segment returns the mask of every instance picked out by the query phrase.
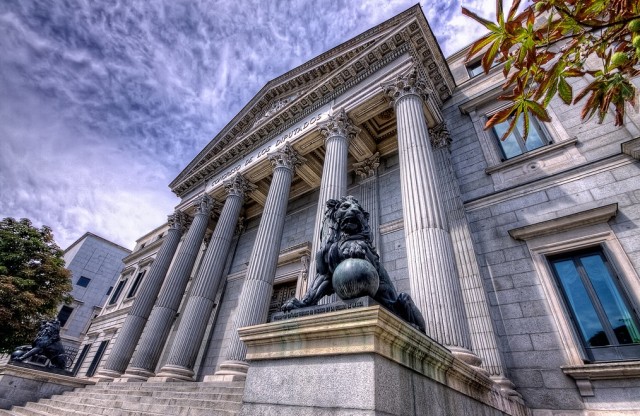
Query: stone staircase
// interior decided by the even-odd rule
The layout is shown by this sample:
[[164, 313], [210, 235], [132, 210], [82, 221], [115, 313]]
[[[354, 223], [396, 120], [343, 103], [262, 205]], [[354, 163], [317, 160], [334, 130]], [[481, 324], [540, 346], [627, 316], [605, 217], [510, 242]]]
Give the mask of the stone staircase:
[[0, 410], [0, 415], [30, 415], [34, 416], [51, 415], [79, 415], [138, 416], [154, 415], [173, 416], [204, 416], [217, 415], [224, 416], [239, 415], [242, 406], [243, 382], [232, 382], [226, 383], [202, 382], [145, 383], [100, 383], [71, 391], [50, 398], [28, 403], [22, 407], [13, 407], [9, 410]]

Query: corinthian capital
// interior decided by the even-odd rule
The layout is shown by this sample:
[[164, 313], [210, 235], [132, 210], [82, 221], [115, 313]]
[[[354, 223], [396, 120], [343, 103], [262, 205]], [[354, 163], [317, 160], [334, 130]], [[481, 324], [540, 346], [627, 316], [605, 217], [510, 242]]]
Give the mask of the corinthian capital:
[[327, 139], [334, 136], [341, 136], [346, 138], [349, 140], [353, 138], [361, 129], [356, 127], [348, 117], [344, 109], [342, 109], [336, 114], [329, 116], [327, 121], [321, 124], [319, 127], [321, 134]]
[[418, 72], [416, 67], [414, 67], [406, 74], [397, 76], [397, 78], [392, 82], [384, 84], [381, 86], [385, 94], [391, 99], [394, 104], [400, 99], [409, 95], [414, 95], [420, 97], [423, 101], [426, 100], [428, 95], [431, 91], [427, 83]]
[[380, 163], [379, 160], [380, 152], [376, 152], [375, 154], [361, 162], [354, 163], [353, 166], [357, 175], [364, 179], [368, 178], [374, 175]]
[[224, 181], [224, 187], [230, 196], [232, 195], [241, 197], [243, 198], [247, 193], [251, 192], [255, 189], [255, 185], [249, 182], [241, 175], [241, 174], [237, 173], [230, 178]]
[[185, 216], [182, 211], [176, 209], [173, 214], [169, 215], [168, 218], [168, 222], [170, 229], [174, 229], [180, 231], [184, 230], [185, 224]]
[[274, 169], [278, 167], [284, 167], [293, 170], [307, 160], [301, 156], [293, 149], [289, 143], [285, 143], [283, 147], [268, 153], [268, 157], [271, 162]]
[[448, 147], [451, 142], [451, 137], [446, 124], [443, 122], [433, 127], [428, 129], [429, 136], [433, 147], [435, 149], [443, 147]]
[[196, 208], [196, 214], [203, 214], [208, 215], [218, 202], [207, 194], [203, 194], [201, 197], [196, 200], [194, 204]]

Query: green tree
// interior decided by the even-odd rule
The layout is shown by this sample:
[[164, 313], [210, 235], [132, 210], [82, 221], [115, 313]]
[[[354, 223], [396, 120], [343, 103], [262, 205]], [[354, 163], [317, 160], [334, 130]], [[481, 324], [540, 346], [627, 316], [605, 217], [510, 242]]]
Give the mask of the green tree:
[[[496, 0], [496, 22], [483, 18], [463, 7], [462, 12], [487, 28], [490, 32], [472, 45], [467, 56], [467, 62], [482, 54], [482, 66], [486, 74], [495, 61], [504, 62], [503, 73], [506, 79], [503, 88], [506, 93], [499, 98], [512, 103], [487, 120], [486, 128], [513, 118], [502, 139], [506, 138], [512, 131], [519, 117], [523, 118], [525, 139], [528, 133], [530, 116], [544, 121], [549, 121], [550, 117], [546, 109], [551, 99], [556, 95], [567, 104], [575, 104], [587, 96], [581, 115], [583, 119], [588, 119], [597, 114], [600, 123], [604, 120], [610, 107], [615, 108], [615, 125], [623, 125], [626, 103], [636, 106], [636, 89], [630, 80], [640, 74], [640, 2], [636, 0], [533, 0], [531, 5], [518, 15], [520, 0], [515, 0], [505, 18], [502, 0]], [[590, 83], [575, 96], [568, 78], [586, 76]]]
[[17, 345], [30, 344], [37, 331], [41, 319], [54, 317], [59, 304], [70, 300], [68, 293], [71, 289], [71, 272], [65, 268], [62, 250], [55, 244], [51, 229], [45, 225], [40, 229], [33, 227], [28, 219], [16, 220], [12, 218], [5, 218], [0, 223], [0, 352], [11, 352]]

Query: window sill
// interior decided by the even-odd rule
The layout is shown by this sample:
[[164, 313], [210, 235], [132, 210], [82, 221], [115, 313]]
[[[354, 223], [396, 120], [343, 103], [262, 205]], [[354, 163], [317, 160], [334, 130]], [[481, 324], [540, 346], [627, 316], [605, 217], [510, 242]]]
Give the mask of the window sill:
[[595, 396], [591, 381], [596, 380], [626, 379], [629, 378], [640, 378], [640, 361], [624, 361], [620, 362], [610, 362], [561, 367], [563, 372], [574, 379], [579, 390], [582, 396]]
[[517, 156], [485, 169], [485, 173], [490, 175], [494, 173], [502, 170], [537, 158], [541, 156], [559, 149], [572, 145], [576, 145], [578, 141], [577, 137], [574, 138], [544, 146]]

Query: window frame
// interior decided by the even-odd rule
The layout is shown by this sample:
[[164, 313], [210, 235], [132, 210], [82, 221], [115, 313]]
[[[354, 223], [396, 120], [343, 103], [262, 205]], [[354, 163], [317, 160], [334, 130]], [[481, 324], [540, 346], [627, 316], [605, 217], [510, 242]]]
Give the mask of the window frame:
[[[87, 288], [90, 283], [92, 279], [82, 275], [77, 279], [76, 284], [78, 286]], [[85, 282], [86, 280], [86, 284], [81, 284]]]
[[[566, 308], [549, 263], [546, 257], [558, 254], [599, 246], [609, 261], [609, 265], [620, 279], [620, 284], [632, 307], [637, 308], [640, 303], [640, 277], [608, 223], [617, 213], [617, 204], [611, 204], [584, 211], [580, 211], [554, 219], [510, 230], [509, 233], [514, 239], [526, 242], [550, 312], [558, 330], [558, 335], [566, 353], [568, 366], [581, 367], [592, 364], [583, 348], [581, 338], [570, 318], [569, 312]], [[640, 362], [640, 357], [631, 361]]]
[[140, 271], [137, 273], [136, 277], [133, 281], [125, 299], [129, 299], [135, 297], [147, 272], [147, 269]]
[[[546, 256], [552, 273], [568, 314], [574, 327], [574, 331], [580, 340], [588, 362], [618, 361], [635, 360], [640, 359], [640, 343], [624, 344], [619, 343], [615, 334], [614, 329], [610, 324], [600, 299], [588, 276], [583, 263], [577, 263], [576, 260], [590, 254], [597, 254], [601, 257], [613, 284], [621, 298], [623, 303], [628, 308], [636, 328], [640, 328], [640, 319], [637, 306], [633, 302], [626, 289], [621, 278], [617, 273], [603, 246], [600, 244], [580, 249]], [[572, 260], [576, 266], [580, 280], [584, 286], [610, 344], [605, 346], [589, 346], [580, 329], [578, 319], [559, 276], [552, 263], [559, 260]]]
[[[528, 153], [545, 147], [554, 144], [553, 138], [546, 129], [543, 124], [538, 122], [534, 117], [530, 117], [530, 132], [532, 128], [538, 132], [538, 136], [543, 143], [542, 145], [531, 149], [527, 149], [526, 144], [521, 133], [518, 128], [517, 124], [507, 138], [512, 134], [520, 150], [520, 154], [508, 157], [502, 144], [501, 135], [496, 130], [495, 126], [491, 126], [491, 134], [501, 156], [501, 161], [504, 162], [524, 155]], [[485, 121], [491, 118], [496, 113], [490, 113], [485, 116]], [[513, 116], [511, 116], [504, 122], [498, 124], [509, 123]]]
[[[60, 326], [61, 328], [65, 328], [66, 325], [70, 320], [76, 307], [72, 307], [67, 305], [63, 305], [58, 312], [57, 316], [56, 317], [57, 320], [60, 321]], [[63, 323], [60, 320], [60, 314], [64, 308], [70, 309], [70, 310], [66, 319]]]
[[113, 291], [111, 296], [107, 302], [107, 306], [112, 306], [118, 303], [120, 296], [123, 291], [126, 284], [128, 280], [128, 278], [127, 278], [120, 280]]

